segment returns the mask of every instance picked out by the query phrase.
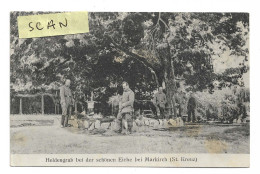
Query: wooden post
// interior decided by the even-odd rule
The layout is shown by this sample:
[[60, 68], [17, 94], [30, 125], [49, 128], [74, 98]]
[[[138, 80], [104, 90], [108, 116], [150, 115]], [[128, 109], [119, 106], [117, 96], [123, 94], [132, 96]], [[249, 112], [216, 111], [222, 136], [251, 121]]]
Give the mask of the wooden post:
[[93, 101], [94, 95], [93, 90], [91, 93], [91, 101]]
[[77, 112], [77, 102], [75, 100], [75, 112]]
[[112, 114], [110, 115], [114, 115], [114, 99], [112, 99], [112, 104], [111, 102], [112, 108]]
[[42, 115], [44, 115], [44, 95], [41, 95], [41, 107]]
[[22, 96], [20, 99], [19, 112], [19, 114], [22, 115]]

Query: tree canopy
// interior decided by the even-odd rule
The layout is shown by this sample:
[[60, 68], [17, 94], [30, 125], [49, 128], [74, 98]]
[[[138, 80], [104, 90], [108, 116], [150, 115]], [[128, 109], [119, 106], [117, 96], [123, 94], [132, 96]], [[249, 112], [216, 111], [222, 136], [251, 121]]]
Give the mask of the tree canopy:
[[[17, 16], [30, 14], [34, 12], [12, 12], [10, 17], [11, 23], [10, 27], [11, 37], [11, 89], [18, 91], [25, 91], [30, 92], [59, 87], [66, 77], [72, 80], [72, 88], [77, 99], [83, 98], [93, 90], [118, 84], [125, 80], [129, 82], [132, 89], [140, 92], [151, 91], [160, 86], [165, 85], [169, 102], [172, 94], [178, 89], [177, 81], [184, 81], [185, 89], [197, 91], [207, 89], [211, 92], [217, 80], [219, 88], [228, 85], [242, 85], [241, 78], [249, 69], [248, 60], [249, 50], [248, 45], [249, 39], [249, 14], [245, 13], [170, 13], [166, 12], [146, 13], [89, 12], [89, 21], [90, 33], [27, 39], [18, 39], [17, 22]], [[238, 66], [228, 67], [222, 72], [217, 72], [218, 66], [214, 66], [218, 59], [232, 56], [240, 61]], [[226, 62], [222, 62], [224, 67]]]

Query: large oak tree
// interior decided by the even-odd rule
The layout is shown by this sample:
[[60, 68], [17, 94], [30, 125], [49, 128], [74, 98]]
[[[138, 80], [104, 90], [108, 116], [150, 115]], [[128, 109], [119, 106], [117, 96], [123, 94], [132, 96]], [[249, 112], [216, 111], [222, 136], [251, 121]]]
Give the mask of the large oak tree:
[[[11, 84], [14, 88], [24, 86], [20, 90], [32, 91], [34, 89], [40, 89], [55, 82], [61, 83], [64, 78], [71, 78], [73, 82], [73, 89], [77, 98], [81, 98], [94, 89], [102, 86], [107, 87], [112, 83], [116, 84], [124, 80], [129, 81], [132, 88], [143, 91], [148, 90], [152, 90], [165, 84], [167, 99], [170, 107], [172, 107], [172, 96], [177, 90], [176, 82], [181, 79], [184, 83], [188, 90], [196, 90], [211, 89], [214, 81], [219, 80], [223, 86], [226, 83], [233, 84], [237, 84], [243, 73], [248, 70], [248, 55], [249, 15], [245, 13], [137, 13], [99, 13], [93, 12], [89, 13], [89, 20], [90, 32], [83, 34], [26, 39], [19, 39], [17, 28], [17, 16], [22, 15], [28, 15], [33, 13], [12, 12], [11, 17]], [[221, 74], [216, 74], [213, 66], [213, 62], [216, 56], [227, 53], [245, 58], [240, 67], [228, 70]]]

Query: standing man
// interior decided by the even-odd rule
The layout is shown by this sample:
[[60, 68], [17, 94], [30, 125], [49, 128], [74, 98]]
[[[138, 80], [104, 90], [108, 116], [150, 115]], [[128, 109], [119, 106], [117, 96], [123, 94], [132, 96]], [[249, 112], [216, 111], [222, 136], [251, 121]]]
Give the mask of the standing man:
[[177, 91], [175, 99], [176, 103], [176, 107], [178, 111], [178, 113], [177, 117], [182, 117], [182, 114], [184, 109], [183, 105], [184, 107], [184, 92], [182, 90], [178, 90], [178, 93]]
[[61, 102], [60, 100], [62, 111], [61, 126], [62, 128], [67, 126], [68, 122], [68, 118], [71, 110], [71, 108], [73, 104], [73, 100], [71, 91], [69, 87], [70, 87], [71, 82], [68, 78], [67, 80], [66, 78], [65, 85], [63, 85], [60, 89], [60, 94]]
[[159, 91], [155, 94], [154, 98], [154, 102], [157, 109], [157, 117], [159, 117], [158, 115], [158, 111], [159, 111], [161, 116], [163, 117], [161, 118], [165, 118], [164, 112], [165, 112], [166, 96], [163, 92], [163, 88], [161, 87], [159, 87]]
[[127, 82], [123, 82], [122, 87], [123, 85], [123, 93], [119, 106], [119, 112], [117, 118], [120, 127], [119, 131], [121, 134], [122, 130], [123, 125], [124, 126], [126, 130], [126, 134], [131, 133], [132, 131], [133, 122], [134, 104], [135, 95], [133, 91], [129, 88], [129, 84]]
[[196, 104], [196, 100], [194, 96], [194, 93], [191, 93], [190, 98], [189, 98], [187, 107], [188, 113], [188, 122], [190, 122], [191, 120], [191, 114], [192, 116], [192, 122], [194, 123], [195, 121], [195, 114]]

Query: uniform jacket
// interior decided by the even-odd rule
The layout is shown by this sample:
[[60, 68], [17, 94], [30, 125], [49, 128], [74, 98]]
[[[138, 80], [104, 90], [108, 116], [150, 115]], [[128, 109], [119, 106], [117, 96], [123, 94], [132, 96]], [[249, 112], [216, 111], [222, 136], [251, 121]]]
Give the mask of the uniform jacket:
[[192, 110], [196, 108], [196, 99], [194, 97], [190, 97], [188, 101], [187, 109], [190, 110]]
[[181, 93], [177, 93], [175, 96], [176, 100], [176, 104], [177, 103], [180, 105], [185, 105], [186, 103], [185, 99], [186, 101], [186, 97], [184, 93], [180, 92]]
[[72, 94], [70, 88], [64, 85], [64, 87], [63, 85], [60, 89], [60, 96], [61, 100], [60, 103], [62, 104], [66, 104], [67, 106], [69, 105], [73, 105], [73, 101]]
[[128, 91], [124, 91], [121, 99], [122, 106], [120, 107], [122, 107], [122, 111], [120, 112], [124, 113], [128, 112], [132, 112], [134, 108], [133, 109], [135, 97], [134, 92], [130, 89], [126, 90]]
[[160, 106], [161, 107], [165, 107], [166, 101], [166, 95], [162, 92], [157, 92], [155, 95], [154, 100], [155, 104]]

